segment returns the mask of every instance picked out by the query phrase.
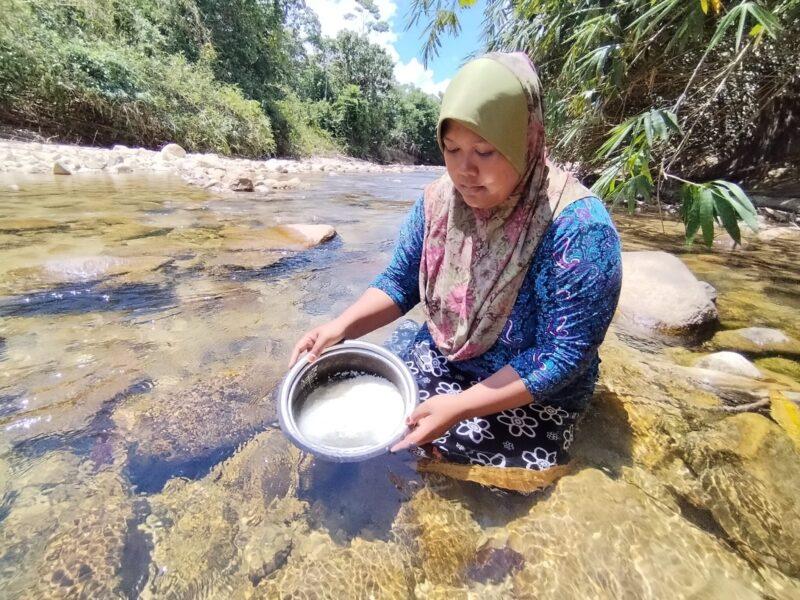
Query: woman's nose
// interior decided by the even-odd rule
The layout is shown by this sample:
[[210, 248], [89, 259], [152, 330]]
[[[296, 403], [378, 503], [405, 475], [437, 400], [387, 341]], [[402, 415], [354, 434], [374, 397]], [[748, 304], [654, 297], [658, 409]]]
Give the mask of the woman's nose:
[[459, 171], [462, 176], [466, 176], [473, 177], [478, 174], [477, 164], [470, 158], [469, 154], [465, 154], [465, 155], [459, 163]]

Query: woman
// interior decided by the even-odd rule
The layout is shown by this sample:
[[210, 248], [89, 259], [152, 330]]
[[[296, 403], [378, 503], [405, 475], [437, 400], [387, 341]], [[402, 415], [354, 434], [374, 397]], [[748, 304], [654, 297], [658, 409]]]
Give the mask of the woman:
[[598, 375], [598, 350], [616, 306], [621, 282], [620, 240], [601, 201], [572, 177], [546, 159], [540, 84], [534, 67], [525, 54], [492, 53], [470, 62], [457, 73], [443, 97], [437, 133], [448, 173], [428, 187], [404, 221], [392, 261], [369, 289], [338, 318], [305, 334], [295, 346], [291, 363], [306, 349], [312, 361], [325, 348], [345, 338], [357, 338], [398, 318], [421, 301], [427, 319], [403, 357], [419, 383], [421, 402], [409, 419], [410, 432], [392, 451], [430, 444], [436, 453], [452, 461], [500, 467], [522, 467], [539, 470], [567, 461], [575, 423], [591, 395]]

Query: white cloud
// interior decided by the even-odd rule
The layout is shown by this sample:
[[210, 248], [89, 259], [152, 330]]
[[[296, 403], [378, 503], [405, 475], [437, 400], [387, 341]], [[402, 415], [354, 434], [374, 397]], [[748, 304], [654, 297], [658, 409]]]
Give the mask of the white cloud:
[[435, 73], [430, 69], [425, 67], [419, 62], [417, 58], [412, 58], [409, 62], [405, 63], [398, 61], [395, 65], [395, 77], [401, 83], [405, 83], [415, 85], [427, 93], [435, 95], [445, 90], [451, 79], [435, 82]]
[[[406, 63], [402, 62], [399, 54], [394, 45], [400, 36], [394, 31], [392, 20], [397, 12], [397, 3], [393, 0], [375, 0], [382, 20], [389, 23], [390, 29], [385, 32], [369, 31], [368, 38], [385, 49], [395, 63], [395, 76], [399, 82], [415, 85], [427, 93], [434, 94], [443, 92], [450, 80], [436, 82], [434, 73], [431, 69], [425, 68], [415, 57]], [[335, 37], [342, 29], [362, 33], [367, 30], [367, 25], [375, 19], [353, 0], [306, 0], [306, 5], [315, 11], [320, 21], [322, 34], [326, 36]]]

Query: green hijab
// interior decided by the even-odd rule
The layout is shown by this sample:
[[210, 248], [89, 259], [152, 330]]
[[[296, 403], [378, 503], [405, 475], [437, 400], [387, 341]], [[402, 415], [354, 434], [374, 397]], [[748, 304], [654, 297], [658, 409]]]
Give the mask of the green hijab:
[[[468, 63], [458, 72], [449, 85], [442, 100], [437, 130], [437, 140], [443, 152], [442, 125], [447, 118], [458, 121], [489, 142], [512, 164], [521, 176], [525, 171], [529, 112], [525, 94], [521, 82], [510, 69], [492, 58], [479, 58]], [[538, 77], [535, 83], [538, 88]]]

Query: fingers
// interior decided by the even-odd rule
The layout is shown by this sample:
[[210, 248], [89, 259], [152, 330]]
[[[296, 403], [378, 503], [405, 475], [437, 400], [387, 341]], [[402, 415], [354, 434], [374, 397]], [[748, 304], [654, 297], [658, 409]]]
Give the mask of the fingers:
[[436, 437], [434, 430], [434, 424], [430, 423], [427, 419], [422, 419], [414, 430], [409, 433], [406, 437], [391, 448], [389, 452], [396, 452], [407, 449], [412, 446], [418, 446], [431, 441]]
[[323, 350], [332, 345], [332, 340], [328, 336], [318, 335], [311, 348], [309, 351], [308, 361], [312, 362], [317, 359]]
[[426, 402], [422, 402], [424, 403], [418, 405], [411, 414], [406, 420], [406, 424], [410, 427], [416, 426], [418, 424], [419, 420], [426, 416], [430, 415], [430, 409]]
[[313, 331], [304, 335], [297, 343], [294, 348], [288, 365], [290, 369], [296, 362], [302, 352], [312, 348], [317, 338], [317, 332]]

